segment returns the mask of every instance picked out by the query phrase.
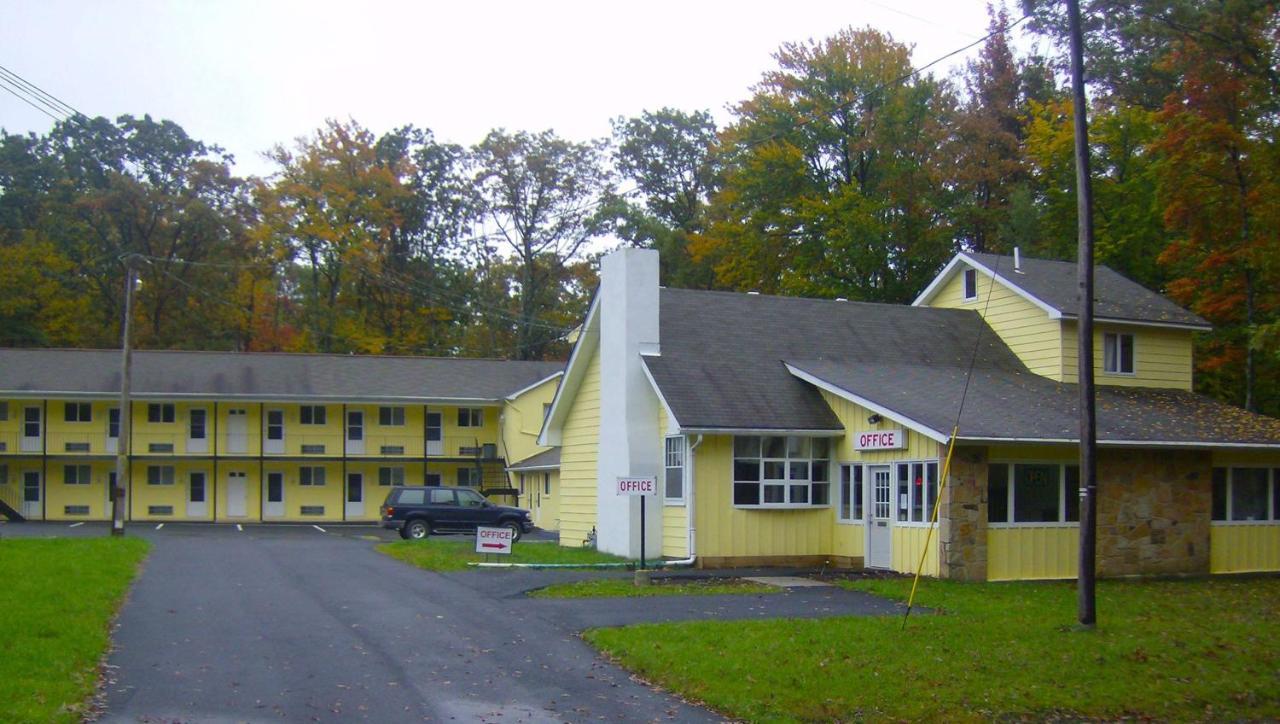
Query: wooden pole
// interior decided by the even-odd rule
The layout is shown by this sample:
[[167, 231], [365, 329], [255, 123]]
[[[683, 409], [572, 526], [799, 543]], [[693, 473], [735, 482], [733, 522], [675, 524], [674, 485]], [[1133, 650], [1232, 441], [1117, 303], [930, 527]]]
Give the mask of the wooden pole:
[[125, 531], [124, 508], [123, 503], [131, 441], [131, 372], [132, 364], [131, 327], [132, 305], [137, 273], [133, 263], [133, 255], [126, 255], [123, 260], [125, 267], [125, 300], [124, 319], [122, 325], [122, 364], [120, 396], [120, 426], [117, 444], [116, 469], [115, 481], [111, 489], [112, 512], [112, 522], [111, 535], [116, 536], [123, 536]]
[[1096, 623], [1096, 509], [1097, 487], [1096, 462], [1096, 418], [1093, 353], [1093, 294], [1094, 290], [1092, 198], [1086, 100], [1083, 72], [1083, 45], [1079, 4], [1078, 0], [1067, 0], [1070, 32], [1078, 222], [1078, 337], [1080, 509], [1079, 513], [1078, 622], [1082, 627], [1093, 628]]

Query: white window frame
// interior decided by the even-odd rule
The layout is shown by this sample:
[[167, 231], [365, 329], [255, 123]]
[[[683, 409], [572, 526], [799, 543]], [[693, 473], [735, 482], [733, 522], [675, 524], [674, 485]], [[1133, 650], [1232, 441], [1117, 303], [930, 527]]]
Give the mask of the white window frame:
[[322, 426], [327, 425], [327, 408], [323, 405], [300, 405], [299, 410], [299, 424], [310, 426]]
[[147, 465], [147, 485], [152, 486], [174, 486], [176, 475], [175, 467], [170, 465]]
[[86, 464], [66, 464], [64, 467], [63, 483], [67, 485], [87, 486], [91, 484], [92, 480], [92, 473], [91, 466]]
[[401, 486], [405, 485], [405, 470], [404, 466], [380, 466], [378, 469], [378, 486]]
[[[781, 509], [786, 510], [831, 508], [831, 473], [834, 444], [831, 438], [815, 436], [759, 435], [742, 435], [731, 438], [731, 486], [754, 484], [759, 486], [759, 503], [749, 504], [731, 503], [734, 508], [753, 510]], [[745, 457], [740, 460], [755, 460], [759, 467], [757, 481], [740, 481], [736, 479], [737, 458], [736, 451], [737, 439], [751, 438], [757, 441], [759, 445], [757, 457]], [[764, 441], [768, 438], [784, 438], [784, 458], [764, 457]], [[786, 502], [764, 502], [765, 486], [782, 486], [786, 498]], [[793, 437], [808, 440], [809, 456], [791, 456], [791, 441]], [[781, 464], [785, 478], [779, 479], [764, 477], [767, 464]], [[808, 477], [804, 479], [790, 477], [792, 463], [807, 463]], [[827, 441], [827, 458], [813, 458], [813, 443], [819, 440]], [[827, 490], [825, 503], [814, 504], [813, 485], [825, 485]], [[793, 486], [802, 486], [806, 488], [807, 501], [803, 502], [792, 502]], [[826, 464], [827, 473], [826, 480], [813, 481], [813, 472], [817, 467], [816, 463]], [[734, 500], [736, 490], [731, 490], [730, 501]]]
[[[681, 506], [685, 504], [686, 496], [685, 492], [687, 484], [686, 470], [687, 450], [685, 436], [673, 435], [664, 438], [663, 497], [664, 505]], [[679, 496], [670, 496], [670, 481], [674, 470], [679, 479]]]
[[[1215, 465], [1210, 484], [1216, 487], [1217, 472], [1223, 469], [1225, 476], [1224, 483], [1225, 505], [1225, 518], [1216, 518], [1211, 507], [1210, 523], [1216, 525], [1280, 525], [1280, 466], [1254, 465]], [[1234, 520], [1234, 498], [1235, 470], [1258, 470], [1267, 470], [1267, 517], [1260, 520]]]
[[[939, 496], [941, 491], [940, 470], [940, 459], [918, 459], [916, 460], [897, 460], [887, 464], [891, 467], [890, 475], [892, 488], [891, 509], [894, 527], [923, 527], [931, 524], [933, 507], [937, 500], [929, 499], [927, 481], [920, 486], [920, 491], [923, 495], [920, 521], [913, 518], [917, 496], [917, 487], [911, 483], [915, 466], [921, 466], [923, 474], [927, 475], [928, 466], [932, 465], [938, 478], [935, 482], [934, 491], [935, 496]], [[900, 505], [901, 485], [900, 472], [903, 465], [907, 466], [908, 499], [905, 509]], [[900, 517], [905, 514], [905, 518]]]
[[[967, 302], [977, 301], [978, 297], [978, 292], [977, 269], [970, 267], [966, 267], [962, 274], [962, 288], [963, 300]], [[969, 288], [970, 281], [972, 281], [972, 295]]]
[[405, 426], [405, 408], [402, 406], [379, 406], [379, 426], [386, 427], [401, 427]]
[[[1127, 376], [1136, 376], [1136, 335], [1132, 333], [1118, 332], [1103, 332], [1103, 372], [1108, 375]], [[1124, 369], [1124, 360], [1122, 356], [1124, 338], [1128, 338], [1130, 350], [1128, 371]], [[1109, 354], [1108, 349], [1114, 347], [1114, 354]]]
[[325, 466], [299, 466], [299, 487], [325, 487], [327, 474]]
[[[989, 466], [998, 464], [1008, 466], [1009, 471], [1007, 480], [1006, 501], [1007, 520], [1003, 522], [990, 522], [989, 501], [988, 499], [987, 528], [1079, 528], [1079, 521], [1067, 521], [1067, 503], [1073, 496], [1078, 500], [1078, 491], [1070, 491], [1068, 485], [1067, 468], [1077, 466], [1075, 462], [1059, 460], [1019, 460], [995, 459], [988, 462], [988, 492], [990, 483], [989, 476]], [[1033, 522], [1035, 521], [1014, 522], [1015, 504], [1016, 474], [1014, 468], [1018, 465], [1055, 465], [1059, 467], [1059, 488], [1058, 521]]]
[[[865, 523], [866, 503], [865, 487], [866, 475], [865, 465], [860, 462], [849, 462], [843, 461], [838, 464], [838, 473], [839, 477], [836, 487], [837, 495], [835, 505], [837, 522], [848, 525]], [[844, 514], [846, 496], [849, 496], [848, 515]], [[855, 498], [849, 494], [856, 491], [858, 505], [854, 505]], [[845, 470], [849, 470], [849, 481], [844, 481]]]

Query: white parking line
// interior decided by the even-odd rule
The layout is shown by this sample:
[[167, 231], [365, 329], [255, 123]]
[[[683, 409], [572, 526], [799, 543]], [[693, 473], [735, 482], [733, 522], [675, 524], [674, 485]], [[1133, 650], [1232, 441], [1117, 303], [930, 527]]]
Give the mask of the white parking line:
[[318, 525], [313, 525], [312, 527], [319, 531], [323, 533], [327, 531], [326, 530]]
[[77, 522], [72, 524], [68, 527], [72, 528], [75, 528], [84, 525], [84, 522]]
[[236, 524], [236, 527], [238, 531], [243, 531], [243, 528], [241, 524]]
[[159, 530], [163, 528], [165, 524], [163, 522], [156, 525], [155, 530]]

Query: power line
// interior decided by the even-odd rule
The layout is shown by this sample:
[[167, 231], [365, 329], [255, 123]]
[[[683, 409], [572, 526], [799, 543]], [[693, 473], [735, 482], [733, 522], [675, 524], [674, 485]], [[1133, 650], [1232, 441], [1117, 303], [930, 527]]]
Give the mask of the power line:
[[32, 93], [43, 103], [64, 116], [84, 116], [77, 109], [48, 92], [5, 66], [0, 65], [0, 76], [7, 77]]
[[38, 111], [50, 117], [56, 122], [64, 121], [65, 119], [53, 114], [44, 107], [38, 105], [27, 97], [21, 94], [7, 83], [5, 77], [0, 77], [0, 86], [5, 90]]

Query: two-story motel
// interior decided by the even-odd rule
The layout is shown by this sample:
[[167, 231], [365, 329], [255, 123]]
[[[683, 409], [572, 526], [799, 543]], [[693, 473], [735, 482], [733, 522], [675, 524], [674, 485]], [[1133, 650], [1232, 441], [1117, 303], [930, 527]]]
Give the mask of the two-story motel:
[[[611, 253], [602, 262], [602, 278], [539, 439], [558, 449], [560, 544], [576, 546], [594, 536], [600, 549], [633, 557], [639, 555], [638, 501], [613, 491], [618, 476], [655, 475], [661, 494], [647, 517], [647, 539], [661, 542], [658, 554], [707, 566], [780, 563], [839, 564], [910, 572], [923, 560], [926, 575], [983, 580], [1073, 577], [1077, 567], [1078, 509], [1075, 264], [959, 253], [910, 306], [659, 288], [657, 252], [631, 249]], [[1101, 575], [1170, 574], [1280, 570], [1280, 423], [1191, 392], [1193, 334], [1210, 328], [1204, 320], [1105, 267], [1096, 276], [1095, 366], [1099, 447], [1098, 565]], [[953, 428], [958, 429], [954, 459], [944, 486], [941, 471]], [[928, 533], [935, 501], [939, 510], [937, 528]]]
[[[505, 466], [547, 451], [535, 441], [561, 372], [561, 363], [373, 356], [135, 351], [129, 439], [121, 440], [119, 351], [0, 349], [0, 514], [31, 520], [109, 520], [109, 491], [119, 449], [128, 449], [125, 516], [133, 521], [306, 522], [367, 521], [376, 520], [388, 485], [458, 485], [514, 496]], [[543, 525], [555, 525], [551, 515], [535, 510]], [[549, 478], [541, 501], [555, 499]]]

